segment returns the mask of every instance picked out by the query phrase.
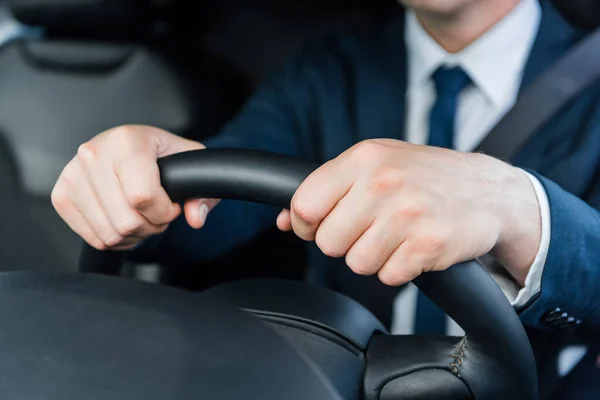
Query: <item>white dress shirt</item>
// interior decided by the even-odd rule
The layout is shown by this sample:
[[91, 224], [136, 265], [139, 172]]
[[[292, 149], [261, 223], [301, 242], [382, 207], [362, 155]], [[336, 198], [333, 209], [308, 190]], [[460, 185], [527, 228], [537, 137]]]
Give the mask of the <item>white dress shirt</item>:
[[[429, 114], [436, 99], [435, 89], [431, 76], [441, 66], [460, 66], [469, 76], [474, 83], [463, 91], [459, 97], [455, 131], [455, 144], [458, 151], [472, 151], [495, 125], [516, 102], [526, 62], [537, 33], [541, 17], [541, 8], [538, 0], [522, 0], [511, 12], [491, 29], [459, 53], [450, 54], [428, 35], [412, 11], [406, 12], [405, 38], [408, 55], [408, 76], [406, 141], [424, 145], [428, 142]], [[550, 214], [547, 196], [540, 182], [533, 176], [529, 175], [539, 201], [543, 232], [538, 253], [526, 279], [524, 288], [520, 288], [511, 280], [492, 274], [513, 306], [521, 306], [539, 292], [542, 274], [550, 241]], [[417, 289], [410, 283], [396, 298], [392, 330], [396, 334], [409, 334], [413, 332], [416, 307]], [[462, 329], [450, 319], [447, 331], [448, 335], [463, 335]]]

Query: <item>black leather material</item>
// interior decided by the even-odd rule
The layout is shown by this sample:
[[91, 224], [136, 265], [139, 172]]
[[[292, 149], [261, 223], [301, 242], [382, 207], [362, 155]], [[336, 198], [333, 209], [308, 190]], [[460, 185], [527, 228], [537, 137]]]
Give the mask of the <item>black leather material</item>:
[[323, 373], [340, 394], [344, 400], [362, 400], [362, 378], [365, 366], [365, 361], [362, 353], [358, 355], [324, 329], [317, 328], [313, 325], [289, 324], [284, 321], [267, 321], [270, 325], [274, 329], [292, 345], [308, 357]]
[[[489, 397], [478, 397], [471, 393], [468, 385], [458, 373], [459, 363], [464, 361], [465, 356], [462, 347], [462, 338], [442, 336], [436, 337], [414, 336], [378, 336], [373, 338], [367, 353], [367, 368], [364, 381], [366, 400], [385, 399], [407, 399], [414, 400], [442, 398], [456, 400], [480, 398], [486, 399]], [[481, 378], [490, 381], [489, 376], [482, 371]]]
[[386, 329], [368, 310], [358, 303], [340, 294], [315, 286], [311, 286], [300, 282], [280, 280], [256, 280], [235, 281], [209, 289], [206, 293], [228, 302], [240, 308], [271, 321], [281, 321], [286, 324], [307, 324], [327, 330], [352, 346], [355, 353], [365, 351], [373, 335], [377, 333], [386, 333]]
[[425, 369], [427, 370], [415, 371], [406, 377], [395, 379], [384, 386], [379, 397], [380, 400], [403, 400], [407, 399], [418, 400], [428, 400], [434, 398], [465, 400], [472, 398], [465, 385], [458, 379], [446, 371], [433, 369]]
[[270, 327], [256, 318], [225, 303], [172, 288], [122, 279], [81, 274], [37, 273], [0, 273], [0, 319], [4, 322], [0, 337], [0, 398], [10, 400], [118, 399], [131, 400], [185, 400], [208, 399], [237, 400], [241, 399], [272, 400], [278, 399], [301, 400], [309, 399], [336, 400], [341, 398], [324, 378], [323, 373]]
[[460, 363], [453, 372], [461, 377], [466, 383], [476, 399], [536, 399], [538, 395], [536, 366], [533, 352], [524, 328], [512, 307], [501, 290], [486, 271], [475, 263], [456, 265], [442, 272], [424, 274], [412, 281], [466, 331], [466, 340], [461, 347], [462, 354]]
[[[416, 279], [414, 283], [466, 331], [467, 338], [460, 347], [460, 361], [456, 367], [445, 366], [445, 368], [463, 379], [476, 399], [503, 399], [508, 398], [537, 399], [537, 375], [532, 350], [524, 329], [515, 312], [498, 286], [482, 267], [470, 263], [453, 267], [445, 271], [425, 274]], [[287, 208], [297, 187], [310, 172], [314, 166], [301, 160], [256, 151], [224, 149], [212, 149], [191, 152], [166, 157], [160, 161], [162, 183], [168, 193], [177, 199], [199, 197], [229, 198], [262, 202]], [[116, 255], [89, 250], [81, 264], [98, 263], [114, 261]], [[366, 392], [367, 399], [377, 399], [380, 388], [372, 388]], [[432, 352], [433, 356], [447, 356], [448, 349], [439, 349], [442, 353]]]
[[200, 152], [194, 151], [179, 154], [158, 160], [161, 174], [161, 183], [173, 201], [181, 201], [196, 197], [240, 199], [288, 208], [293, 195], [302, 182], [318, 165], [292, 157], [259, 151], [252, 151], [240, 149], [207, 149]]
[[345, 399], [358, 399], [362, 389], [362, 378], [365, 366], [364, 353], [373, 336], [386, 332], [385, 328], [371, 313], [358, 303], [346, 297], [332, 291], [298, 282], [281, 280], [259, 279], [228, 283], [209, 289], [205, 294], [227, 302], [239, 308], [247, 311], [269, 323], [313, 361], [324, 373]]

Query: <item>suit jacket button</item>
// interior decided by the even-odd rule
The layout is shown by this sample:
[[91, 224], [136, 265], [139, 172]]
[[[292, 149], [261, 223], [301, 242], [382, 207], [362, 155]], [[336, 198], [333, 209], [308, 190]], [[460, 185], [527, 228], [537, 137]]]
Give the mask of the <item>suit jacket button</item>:
[[559, 318], [562, 313], [562, 309], [557, 307], [553, 310], [547, 312], [543, 317], [544, 321], [548, 323]]
[[558, 328], [571, 330], [581, 323], [582, 322], [574, 317], [569, 317], [565, 319], [560, 321], [557, 325]]
[[573, 322], [572, 320], [567, 327], [568, 332], [569, 331], [573, 331], [577, 329], [582, 323], [583, 322], [579, 319], [573, 318]]
[[548, 313], [547, 313], [545, 317], [544, 318], [544, 322], [552, 326], [558, 325], [564, 323], [569, 317], [569, 315], [565, 312], [561, 312], [559, 308], [553, 311]]

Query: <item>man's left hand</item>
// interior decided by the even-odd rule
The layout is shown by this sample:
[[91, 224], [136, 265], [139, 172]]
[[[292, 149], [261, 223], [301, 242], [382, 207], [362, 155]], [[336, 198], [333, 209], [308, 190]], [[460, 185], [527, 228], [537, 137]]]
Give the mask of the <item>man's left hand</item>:
[[443, 270], [455, 264], [492, 253], [522, 286], [538, 250], [541, 237], [541, 218], [536, 194], [525, 172], [506, 163], [482, 154], [465, 153], [432, 147], [415, 145], [392, 139], [378, 139], [361, 142], [319, 168], [306, 179], [293, 198], [290, 211], [284, 210], [276, 222], [281, 230], [292, 230], [303, 240], [314, 241], [326, 255], [337, 258], [345, 256], [347, 264], [355, 273], [362, 275], [377, 275], [384, 284], [396, 286], [404, 284], [425, 272]]

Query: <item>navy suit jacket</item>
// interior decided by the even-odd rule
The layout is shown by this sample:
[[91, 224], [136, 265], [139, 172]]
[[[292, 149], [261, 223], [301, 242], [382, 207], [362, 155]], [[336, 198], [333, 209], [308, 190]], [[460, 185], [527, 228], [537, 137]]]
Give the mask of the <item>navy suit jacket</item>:
[[[230, 147], [259, 149], [326, 162], [360, 141], [373, 138], [403, 138], [405, 125], [406, 53], [403, 38], [403, 16], [399, 15], [369, 32], [357, 36], [326, 39], [307, 45], [302, 52], [273, 74], [247, 103], [241, 112], [220, 134], [205, 143], [210, 147]], [[543, 315], [557, 307], [583, 322], [582, 327], [595, 330], [600, 327], [600, 86], [588, 90], [543, 128], [512, 161], [516, 165], [534, 172], [542, 182], [548, 194], [551, 212], [551, 242], [539, 295], [518, 311], [525, 325], [544, 328]], [[265, 228], [273, 226], [278, 210], [264, 205], [225, 200], [212, 212], [204, 229], [194, 231], [181, 219], [172, 224], [166, 233], [147, 242], [139, 251], [152, 250], [158, 259], [187, 262], [200, 262], [220, 255], [254, 236]], [[544, 2], [541, 26], [526, 67], [522, 88], [526, 86], [585, 35], [567, 23], [556, 10]], [[344, 261], [327, 259], [312, 244], [310, 261], [325, 269]]]

